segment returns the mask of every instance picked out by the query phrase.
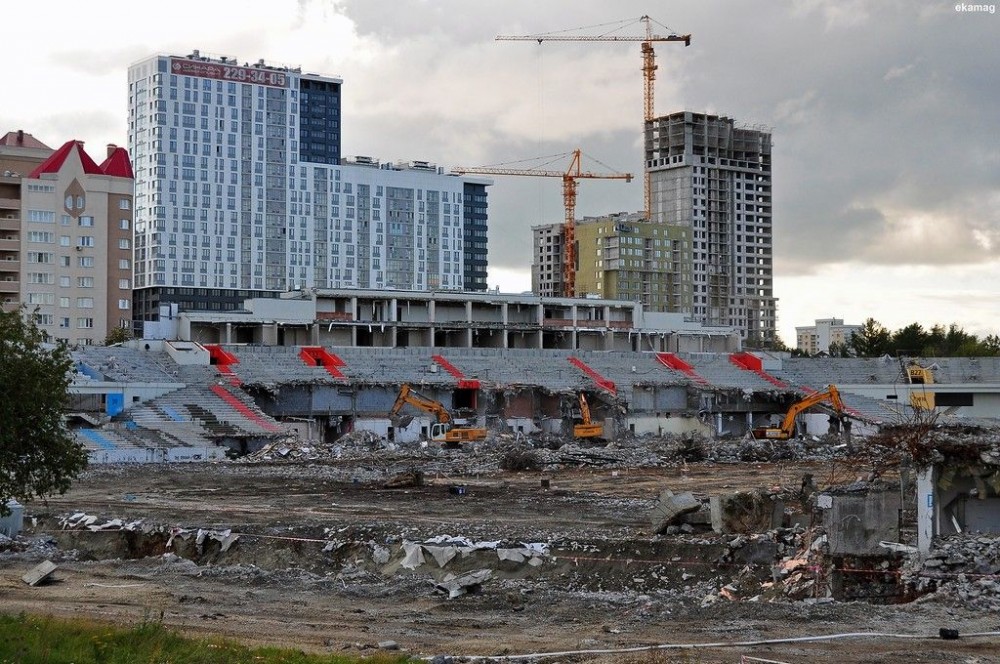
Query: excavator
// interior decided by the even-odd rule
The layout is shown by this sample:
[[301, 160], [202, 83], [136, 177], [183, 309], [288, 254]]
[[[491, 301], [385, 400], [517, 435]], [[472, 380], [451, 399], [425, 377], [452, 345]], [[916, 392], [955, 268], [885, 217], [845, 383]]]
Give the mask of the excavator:
[[845, 408], [837, 388], [831, 384], [826, 390], [808, 395], [790, 407], [779, 427], [767, 427], [752, 429], [753, 438], [777, 440], [787, 440], [794, 437], [797, 416], [809, 408], [821, 403], [828, 402], [841, 419], [846, 419]]
[[403, 407], [408, 404], [420, 410], [434, 415], [438, 421], [431, 425], [430, 440], [439, 442], [451, 447], [457, 446], [459, 443], [485, 440], [488, 431], [484, 428], [456, 427], [451, 415], [445, 407], [439, 402], [424, 396], [413, 390], [409, 384], [403, 384], [395, 402], [389, 413], [390, 420], [395, 421]]
[[582, 422], [574, 425], [573, 433], [575, 438], [601, 438], [604, 434], [604, 424], [592, 422], [590, 409], [585, 395], [581, 392], [578, 397], [581, 418]]

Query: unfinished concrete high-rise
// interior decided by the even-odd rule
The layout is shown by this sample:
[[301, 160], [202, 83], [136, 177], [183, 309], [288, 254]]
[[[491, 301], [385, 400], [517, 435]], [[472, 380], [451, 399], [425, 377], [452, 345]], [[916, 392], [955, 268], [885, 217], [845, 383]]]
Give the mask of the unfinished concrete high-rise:
[[734, 326], [751, 342], [768, 343], [775, 339], [776, 331], [776, 301], [773, 290], [771, 137], [770, 132], [736, 126], [733, 119], [722, 116], [684, 111], [656, 118], [645, 125], [645, 164], [651, 181], [652, 199], [651, 222], [688, 226], [692, 231], [693, 316], [705, 324]]

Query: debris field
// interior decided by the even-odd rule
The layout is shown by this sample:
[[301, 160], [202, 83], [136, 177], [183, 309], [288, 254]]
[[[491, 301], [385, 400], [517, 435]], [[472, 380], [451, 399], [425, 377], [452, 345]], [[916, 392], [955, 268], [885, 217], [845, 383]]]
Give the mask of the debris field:
[[[1000, 630], [1000, 543], [988, 535], [947, 538], [923, 561], [915, 557], [905, 509], [898, 541], [877, 557], [830, 556], [831, 539], [817, 515], [815, 495], [830, 487], [874, 484], [865, 466], [841, 448], [787, 442], [788, 451], [753, 443], [665, 437], [588, 444], [498, 436], [454, 450], [431, 445], [398, 445], [360, 431], [327, 445], [281, 441], [238, 461], [199, 464], [94, 466], [63, 496], [27, 505], [21, 535], [0, 539], [0, 605], [5, 610], [131, 623], [153, 619], [190, 634], [225, 636], [252, 643], [285, 645], [317, 652], [365, 652], [392, 648], [440, 662], [468, 657], [566, 652], [553, 660], [737, 662], [742, 655], [784, 662], [997, 662], [997, 638], [973, 634]], [[666, 644], [745, 643], [858, 632], [927, 636], [923, 639], [865, 638], [723, 646], [686, 650], [622, 651]], [[31, 587], [21, 579], [45, 560], [55, 564], [46, 581]], [[902, 479], [885, 472], [875, 482], [904, 488]]]

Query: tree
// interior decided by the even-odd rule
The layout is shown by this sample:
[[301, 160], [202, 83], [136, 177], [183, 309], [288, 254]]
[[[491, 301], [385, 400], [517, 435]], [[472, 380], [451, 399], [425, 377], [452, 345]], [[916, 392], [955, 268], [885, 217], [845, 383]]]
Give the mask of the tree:
[[873, 318], [868, 318], [857, 332], [853, 333], [850, 340], [850, 347], [854, 349], [859, 357], [875, 357], [883, 355], [890, 349], [891, 333], [880, 323]]
[[64, 425], [63, 415], [68, 399], [69, 373], [72, 367], [72, 360], [64, 344], [49, 346], [46, 342], [47, 335], [38, 327], [35, 317], [23, 308], [8, 312], [0, 311], [0, 513], [5, 513], [8, 500], [12, 497], [24, 502], [32, 498], [65, 493], [72, 481], [87, 466], [87, 452], [72, 437]]
[[918, 323], [913, 323], [896, 331], [892, 335], [892, 347], [897, 355], [901, 354], [911, 356], [920, 355], [927, 343], [928, 337], [922, 326]]
[[843, 342], [834, 341], [829, 344], [828, 353], [830, 357], [837, 358], [850, 357], [848, 344]]
[[123, 327], [118, 327], [111, 330], [107, 335], [104, 341], [104, 346], [109, 346], [131, 340], [133, 337], [130, 329]]

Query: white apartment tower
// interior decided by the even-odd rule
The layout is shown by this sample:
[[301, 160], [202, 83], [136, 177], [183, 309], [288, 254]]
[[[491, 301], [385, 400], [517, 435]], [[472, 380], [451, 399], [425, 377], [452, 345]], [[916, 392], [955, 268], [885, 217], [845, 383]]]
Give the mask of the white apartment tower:
[[[371, 158], [341, 159], [341, 78], [304, 73], [299, 68], [243, 63], [227, 57], [207, 57], [196, 51], [186, 56], [156, 55], [129, 67], [129, 147], [135, 167], [135, 319], [156, 320], [173, 305], [189, 310], [226, 310], [238, 308], [246, 298], [308, 288], [438, 289], [459, 290], [485, 283], [485, 180], [446, 175], [429, 162], [383, 164]], [[470, 286], [467, 247], [481, 247], [482, 256], [475, 263], [482, 272]], [[476, 243], [465, 219], [474, 212], [477, 220]]]
[[728, 117], [684, 111], [656, 118], [646, 125], [646, 167], [651, 180], [652, 196], [651, 221], [690, 227], [692, 234], [693, 316], [706, 325], [734, 326], [751, 342], [768, 343], [776, 338], [776, 300], [773, 295], [771, 136], [769, 132], [739, 127]]

